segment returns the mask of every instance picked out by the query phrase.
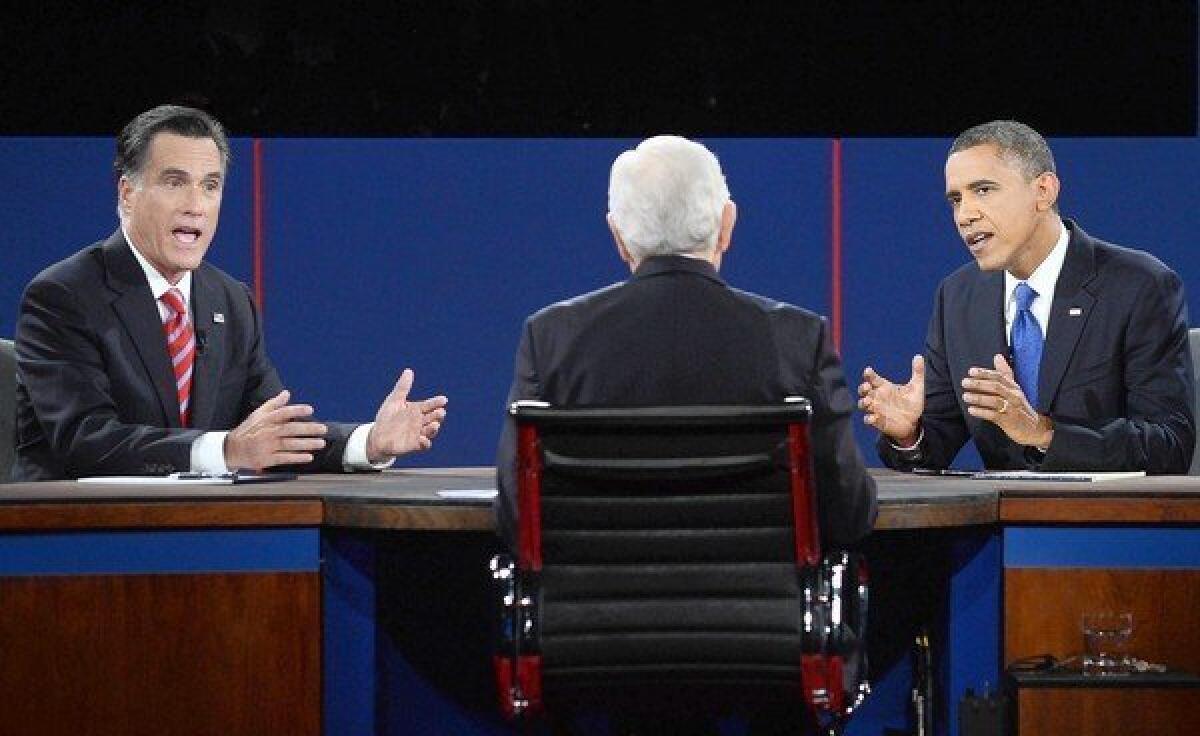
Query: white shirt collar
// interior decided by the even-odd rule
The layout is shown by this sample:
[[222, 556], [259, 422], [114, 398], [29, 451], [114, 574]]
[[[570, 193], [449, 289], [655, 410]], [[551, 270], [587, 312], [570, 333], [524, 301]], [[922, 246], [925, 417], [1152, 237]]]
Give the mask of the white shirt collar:
[[[182, 294], [185, 304], [190, 305], [190, 294], [193, 274], [189, 271], [185, 272], [179, 283], [175, 285], [170, 284], [162, 275], [142, 254], [138, 248], [134, 246], [125, 225], [121, 222], [121, 230], [127, 244], [143, 270], [156, 302], [168, 291], [172, 288], [178, 288]], [[164, 309], [163, 305], [159, 302], [160, 310]]]
[[[1044, 260], [1025, 281], [1038, 295], [1030, 307], [1045, 335], [1048, 328], [1052, 303], [1057, 281], [1065, 260], [1070, 234], [1065, 225], [1060, 222], [1060, 233], [1055, 245]], [[1010, 331], [1015, 315], [1015, 288], [1022, 281], [1006, 270], [1005, 275], [1005, 312], [1006, 326]]]

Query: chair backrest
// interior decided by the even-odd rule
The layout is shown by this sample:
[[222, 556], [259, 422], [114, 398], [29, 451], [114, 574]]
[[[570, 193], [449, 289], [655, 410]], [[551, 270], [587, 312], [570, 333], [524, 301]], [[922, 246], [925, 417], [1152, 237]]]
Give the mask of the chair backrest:
[[0, 338], [0, 483], [8, 483], [15, 454], [16, 375], [16, 364], [14, 342]]
[[511, 409], [518, 427], [516, 564], [494, 563], [506, 603], [496, 672], [503, 708], [511, 714], [539, 710], [545, 702], [611, 701], [628, 693], [696, 694], [701, 697], [804, 699], [819, 717], [842, 718], [865, 694], [861, 628], [865, 626], [865, 569], [845, 556], [822, 562], [808, 437], [809, 401], [797, 398], [778, 406], [661, 407], [629, 409], [556, 409], [521, 401]]
[[[1200, 328], [1191, 328], [1189, 332], [1189, 344], [1194, 374], [1194, 419], [1200, 424]], [[1193, 456], [1189, 472], [1190, 475], [1200, 475], [1200, 441], [1197, 441], [1194, 449]]]

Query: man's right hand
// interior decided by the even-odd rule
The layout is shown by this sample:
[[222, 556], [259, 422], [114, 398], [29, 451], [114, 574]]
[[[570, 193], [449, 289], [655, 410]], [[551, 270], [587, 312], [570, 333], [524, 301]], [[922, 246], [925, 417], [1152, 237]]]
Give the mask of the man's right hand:
[[924, 408], [924, 383], [925, 373], [923, 357], [917, 354], [912, 360], [912, 374], [908, 383], [899, 386], [878, 375], [869, 365], [863, 372], [863, 382], [859, 387], [859, 408], [865, 412], [864, 423], [876, 428], [898, 446], [907, 447], [914, 445], [918, 440], [919, 420]]
[[326, 426], [318, 422], [303, 421], [314, 413], [310, 405], [288, 405], [291, 392], [284, 390], [265, 402], [254, 411], [239, 425], [227, 434], [224, 445], [225, 464], [230, 470], [243, 469], [258, 471], [277, 465], [310, 463], [313, 459], [313, 453], [325, 447]]

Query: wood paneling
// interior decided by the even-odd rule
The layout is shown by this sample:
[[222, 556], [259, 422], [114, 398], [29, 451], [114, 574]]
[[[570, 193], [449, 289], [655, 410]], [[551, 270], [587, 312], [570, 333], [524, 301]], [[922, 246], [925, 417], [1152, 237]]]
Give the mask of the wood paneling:
[[1002, 497], [1000, 504], [1000, 521], [1005, 522], [1119, 523], [1200, 523], [1200, 499], [1194, 498], [1035, 498], [1024, 497], [1016, 498]]
[[997, 511], [995, 499], [982, 498], [957, 502], [933, 503], [917, 503], [907, 502], [895, 503], [881, 502], [875, 530], [884, 530], [954, 527], [995, 523]]
[[1100, 569], [1084, 568], [1014, 568], [1004, 571], [1005, 601], [1004, 623], [1005, 663], [1027, 656], [1050, 654], [1060, 658], [1082, 653], [1081, 615], [1086, 611], [1115, 610], [1133, 612], [1134, 624], [1131, 652], [1140, 658], [1200, 674], [1200, 570]]
[[209, 736], [318, 735], [320, 727], [321, 640], [319, 575], [315, 573], [68, 576], [0, 579], [0, 732], [41, 736]]
[[491, 506], [464, 505], [405, 505], [399, 504], [328, 500], [325, 509], [325, 526], [333, 527], [414, 530], [445, 530], [488, 531], [494, 528], [494, 515]]
[[1194, 736], [1200, 732], [1200, 689], [1099, 688], [1021, 688], [1018, 697], [1018, 733], [1022, 736], [1065, 736], [1069, 735], [1106, 736], [1128, 736], [1138, 734], [1161, 736]]
[[323, 517], [322, 500], [269, 501], [216, 501], [106, 502], [22, 503], [0, 504], [0, 531], [40, 530], [146, 528], [312, 526], [319, 525]]

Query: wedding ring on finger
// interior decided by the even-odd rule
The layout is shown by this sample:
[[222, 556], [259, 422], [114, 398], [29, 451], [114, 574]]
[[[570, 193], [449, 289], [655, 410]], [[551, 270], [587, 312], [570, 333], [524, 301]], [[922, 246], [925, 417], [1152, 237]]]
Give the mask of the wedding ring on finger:
[[997, 414], [1002, 414], [1006, 413], [1009, 407], [1009, 402], [1006, 398], [1002, 398], [1001, 403], [997, 410]]

